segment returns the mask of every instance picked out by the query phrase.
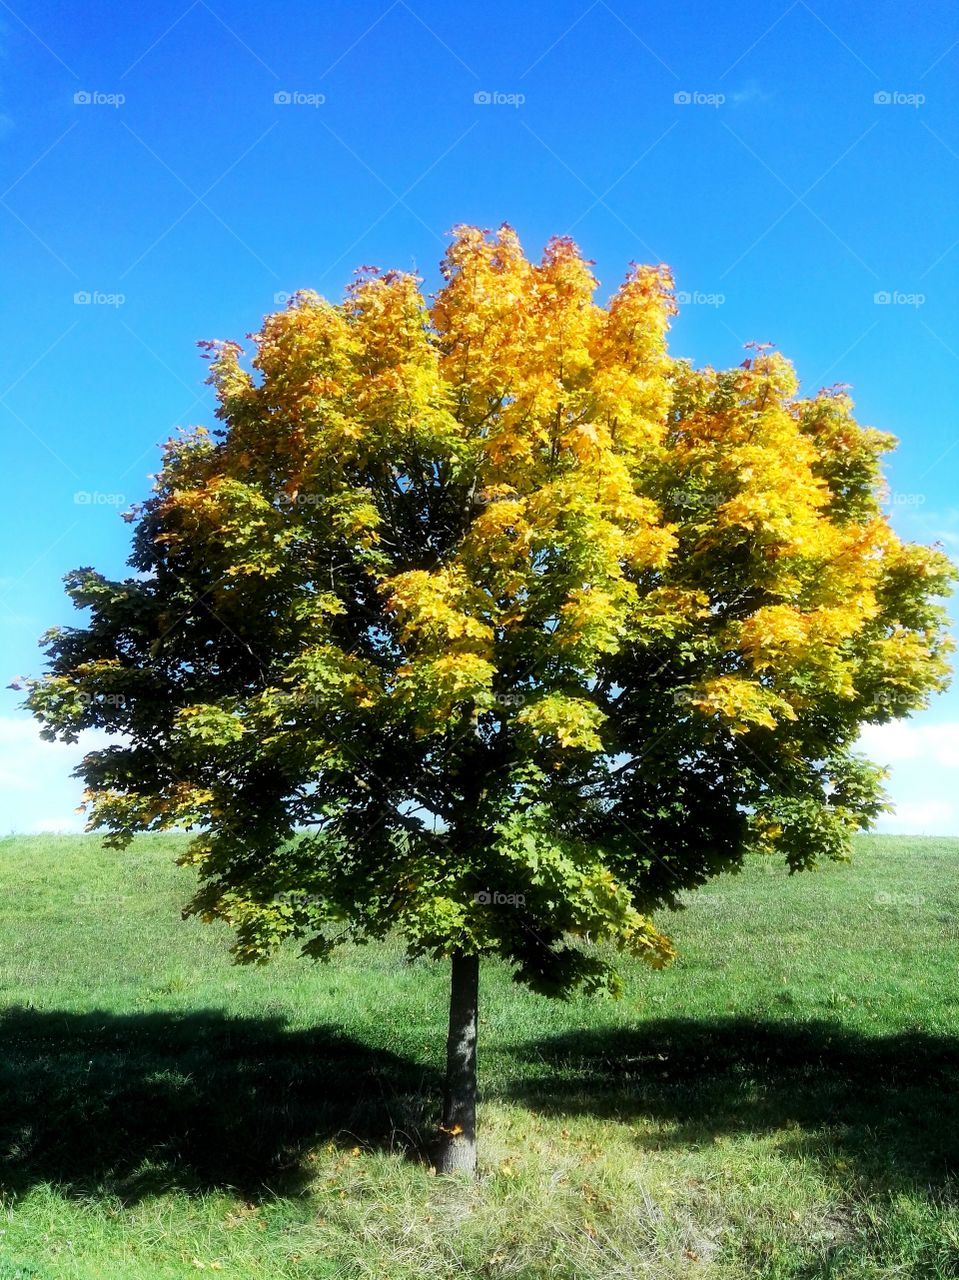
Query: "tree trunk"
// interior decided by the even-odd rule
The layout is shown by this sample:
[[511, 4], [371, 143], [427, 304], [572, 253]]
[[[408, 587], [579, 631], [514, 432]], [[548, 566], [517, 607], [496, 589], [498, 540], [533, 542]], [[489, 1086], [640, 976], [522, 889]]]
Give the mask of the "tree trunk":
[[452, 957], [447, 1067], [443, 1112], [436, 1164], [437, 1174], [460, 1172], [476, 1173], [475, 1109], [476, 1105], [476, 1051], [479, 957], [456, 951]]

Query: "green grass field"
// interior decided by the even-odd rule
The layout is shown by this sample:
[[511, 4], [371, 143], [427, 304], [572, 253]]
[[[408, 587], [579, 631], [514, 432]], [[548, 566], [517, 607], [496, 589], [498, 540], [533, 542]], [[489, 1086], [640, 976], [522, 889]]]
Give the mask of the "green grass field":
[[104, 850], [90, 837], [12, 837], [0, 842], [2, 945], [0, 952], [0, 1148], [2, 1152], [0, 1280], [163, 1280], [209, 1273], [242, 1280], [495, 1280], [672, 1280], [959, 1277], [959, 981], [959, 840], [863, 838], [853, 862], [792, 878], [757, 859], [741, 876], [717, 881], [668, 922], [681, 959], [663, 974], [630, 966], [624, 1000], [551, 1002], [518, 988], [500, 965], [485, 964], [481, 997], [481, 1176], [476, 1182], [436, 1179], [418, 1153], [435, 1117], [445, 1033], [446, 969], [407, 961], [398, 945], [347, 949], [322, 968], [288, 954], [257, 970], [230, 965], [225, 930], [179, 919], [192, 874], [172, 866], [178, 839], [145, 837], [123, 855]]

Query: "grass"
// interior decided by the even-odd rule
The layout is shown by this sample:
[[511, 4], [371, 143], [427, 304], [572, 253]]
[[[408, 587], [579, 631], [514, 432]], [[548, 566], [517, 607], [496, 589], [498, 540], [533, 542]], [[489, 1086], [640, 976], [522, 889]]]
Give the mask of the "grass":
[[123, 855], [103, 850], [94, 838], [44, 836], [0, 839], [0, 1232], [0, 1280], [165, 1280], [213, 1273], [236, 1280], [630, 1280], [877, 1279], [959, 1277], [959, 982], [959, 840], [865, 838], [853, 862], [791, 879], [762, 861], [705, 889], [670, 925], [681, 959], [664, 974], [631, 967], [625, 1000], [551, 1002], [518, 989], [498, 963], [483, 966], [481, 1025], [481, 1177], [474, 1183], [434, 1178], [418, 1153], [436, 1115], [447, 982], [444, 966], [407, 962], [396, 944], [345, 950], [322, 968], [285, 953], [272, 966], [240, 970], [229, 965], [225, 930], [179, 919], [192, 877], [174, 866], [177, 838], [144, 838]]

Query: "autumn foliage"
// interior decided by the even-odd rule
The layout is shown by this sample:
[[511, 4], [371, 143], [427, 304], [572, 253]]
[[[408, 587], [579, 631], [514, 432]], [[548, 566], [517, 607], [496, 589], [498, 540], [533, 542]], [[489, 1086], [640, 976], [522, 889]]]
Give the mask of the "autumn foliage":
[[853, 750], [860, 726], [909, 714], [945, 683], [948, 645], [940, 603], [953, 571], [940, 551], [901, 542], [883, 513], [880, 460], [893, 438], [854, 421], [850, 398], [839, 388], [801, 397], [790, 362], [762, 347], [732, 370], [698, 369], [669, 355], [665, 337], [674, 305], [666, 267], [636, 267], [604, 307], [588, 264], [569, 238], [552, 240], [538, 264], [526, 259], [514, 232], [459, 227], [442, 266], [443, 286], [429, 303], [412, 275], [362, 268], [341, 304], [302, 291], [253, 336], [252, 368], [236, 342], [205, 343], [222, 426], [185, 431], [167, 444], [154, 495], [134, 512], [133, 577], [111, 582], [87, 567], [68, 576], [69, 595], [91, 614], [85, 626], [48, 633], [49, 674], [30, 685], [29, 704], [52, 738], [100, 725], [121, 736], [84, 759], [91, 823], [120, 847], [136, 832], [186, 825], [200, 885], [189, 911], [235, 925], [239, 960], [259, 960], [290, 935], [319, 958], [340, 942], [401, 930], [413, 954], [500, 954], [537, 990], [616, 989], [615, 948], [664, 964], [673, 950], [651, 915], [756, 850], [797, 868], [846, 855], [851, 835], [881, 811], [881, 772]]

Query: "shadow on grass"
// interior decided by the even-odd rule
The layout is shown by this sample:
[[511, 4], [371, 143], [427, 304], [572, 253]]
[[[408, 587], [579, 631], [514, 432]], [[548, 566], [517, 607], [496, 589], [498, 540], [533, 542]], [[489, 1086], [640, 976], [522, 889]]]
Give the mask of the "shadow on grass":
[[[230, 1188], [253, 1201], [267, 1194], [297, 1195], [311, 1176], [310, 1153], [321, 1142], [422, 1155], [441, 1083], [437, 1073], [413, 1061], [364, 1044], [329, 1027], [290, 1031], [281, 1018], [228, 1017], [217, 1011], [79, 1014], [14, 1008], [0, 1014], [0, 1190], [20, 1193], [39, 1183], [53, 1182], [70, 1195], [113, 1194], [128, 1202], [173, 1188], [191, 1192]], [[577, 1032], [520, 1045], [509, 1054], [521, 1074], [495, 1092], [549, 1115], [589, 1115], [650, 1126], [638, 1140], [649, 1147], [696, 1146], [725, 1136], [775, 1133], [784, 1155], [814, 1160], [846, 1182], [854, 1178], [873, 1193], [921, 1184], [933, 1193], [953, 1193], [959, 1166], [959, 1038], [912, 1032], [868, 1038], [832, 1022], [790, 1023], [739, 1019], [662, 1019], [628, 1030]]]
[[875, 1193], [921, 1183], [931, 1191], [955, 1193], [959, 1162], [959, 1038], [915, 1031], [871, 1038], [830, 1022], [790, 1023], [733, 1018], [696, 1020], [666, 1019], [646, 1022], [636, 1029], [572, 1033], [531, 1042], [515, 1050], [520, 1060], [537, 1066], [507, 1087], [506, 1095], [548, 1115], [590, 1115], [635, 1123], [653, 1121], [653, 1128], [640, 1141], [649, 1148], [699, 1145], [727, 1136], [779, 1132], [779, 1148], [788, 1155], [815, 1160], [845, 1180], [855, 1178]]
[[310, 1150], [325, 1141], [415, 1153], [420, 1149], [422, 1127], [438, 1093], [438, 1078], [420, 1064], [368, 1046], [327, 1027], [291, 1032], [280, 1018], [232, 1018], [215, 1011], [116, 1015], [106, 1012], [81, 1014], [13, 1008], [0, 1015], [0, 1188], [20, 1192], [39, 1182], [54, 1182], [69, 1194], [113, 1193], [128, 1202], [175, 1187], [192, 1192], [228, 1187], [253, 1200], [264, 1192], [292, 1195], [302, 1192], [310, 1176]]

